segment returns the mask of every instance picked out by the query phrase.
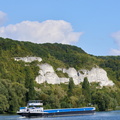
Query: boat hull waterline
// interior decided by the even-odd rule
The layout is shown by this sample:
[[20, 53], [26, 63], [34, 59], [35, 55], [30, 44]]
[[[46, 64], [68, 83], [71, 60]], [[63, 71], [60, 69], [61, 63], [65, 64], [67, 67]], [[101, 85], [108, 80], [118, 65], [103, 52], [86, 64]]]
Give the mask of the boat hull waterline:
[[95, 113], [95, 111], [94, 107], [90, 107], [92, 108], [80, 108], [66, 109], [60, 109], [46, 110], [42, 111], [44, 112], [39, 113], [35, 112], [37, 113], [31, 112], [24, 112], [22, 113], [23, 112], [18, 112], [18, 114], [22, 116], [29, 117], [29, 118], [32, 117], [57, 117], [68, 116], [72, 116], [87, 115], [91, 115]]

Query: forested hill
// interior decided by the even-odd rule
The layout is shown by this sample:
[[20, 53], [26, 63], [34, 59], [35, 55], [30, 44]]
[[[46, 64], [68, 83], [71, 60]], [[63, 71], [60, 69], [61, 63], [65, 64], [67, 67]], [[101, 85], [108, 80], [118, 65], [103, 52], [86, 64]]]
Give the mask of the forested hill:
[[[38, 44], [28, 42], [24, 42], [16, 41], [10, 39], [6, 39], [0, 38], [0, 40], [1, 52], [5, 52], [10, 57], [17, 57], [34, 56], [38, 56], [42, 58], [44, 62], [46, 62], [50, 63], [54, 66], [56, 63], [57, 67], [62, 65], [67, 67], [68, 66], [74, 67], [76, 68], [80, 68], [84, 66], [89, 67], [91, 64], [92, 62], [92, 65], [95, 60], [96, 62], [96, 58], [89, 55], [84, 51], [82, 49], [75, 46], [59, 44], [58, 43], [50, 44], [52, 43]], [[54, 59], [54, 63], [52, 62]]]
[[[6, 50], [11, 51], [11, 55], [14, 56], [19, 56], [23, 55], [21, 56], [31, 55], [45, 57], [49, 55], [47, 54], [50, 54], [54, 56], [57, 55], [58, 55], [59, 57], [60, 53], [65, 53], [63, 54], [68, 53], [66, 54], [70, 53], [68, 54], [78, 53], [82, 53], [86, 54], [85, 53], [82, 49], [75, 46], [66, 45], [55, 43], [53, 44], [49, 43], [41, 44], [37, 44], [29, 42], [22, 42], [9, 39], [6, 39], [0, 38], [0, 45], [2, 50]], [[23, 52], [24, 50], [24, 54], [20, 54]]]
[[[9, 39], [0, 38], [0, 113], [8, 112], [6, 113], [16, 112], [20, 106], [25, 106], [26, 102], [31, 99], [43, 99], [45, 108], [54, 108], [77, 107], [86, 106], [89, 104], [96, 106], [97, 110], [103, 110], [114, 109], [118, 106], [120, 106], [120, 56], [98, 56], [90, 55], [80, 48], [76, 47], [77, 46], [65, 45], [56, 43], [52, 44], [48, 43], [42, 44], [37, 44], [28, 42], [18, 41], [13, 40]], [[67, 84], [53, 85], [49, 85], [46, 83], [38, 85], [35, 81], [35, 79], [38, 74], [39, 68], [37, 64], [47, 63], [53, 66], [53, 68], [63, 67], [64, 68], [73, 67], [77, 70], [82, 69], [91, 69], [92, 67], [99, 66], [107, 71], [109, 79], [114, 81], [115, 85], [114, 87], [104, 87], [99, 89], [99, 85], [95, 83], [89, 84], [86, 77], [85, 83], [78, 85], [74, 85], [72, 80]], [[42, 62], [35, 61], [30, 63], [26, 63], [22, 61], [15, 61], [13, 57], [25, 57], [28, 56], [34, 56], [42, 58]], [[87, 83], [87, 87], [85, 87], [86, 85]]]

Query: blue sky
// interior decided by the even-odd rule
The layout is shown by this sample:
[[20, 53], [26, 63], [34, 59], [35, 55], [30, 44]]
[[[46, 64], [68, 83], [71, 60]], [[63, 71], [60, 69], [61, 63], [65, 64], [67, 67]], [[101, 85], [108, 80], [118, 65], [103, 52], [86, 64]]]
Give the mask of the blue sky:
[[120, 0], [0, 0], [0, 36], [6, 38], [10, 38], [15, 40], [26, 41], [30, 41], [36, 43], [43, 43], [48, 42], [53, 43], [57, 42], [58, 43], [69, 44], [74, 45], [80, 47], [89, 54], [100, 56], [101, 55], [105, 56], [110, 55], [120, 55]]

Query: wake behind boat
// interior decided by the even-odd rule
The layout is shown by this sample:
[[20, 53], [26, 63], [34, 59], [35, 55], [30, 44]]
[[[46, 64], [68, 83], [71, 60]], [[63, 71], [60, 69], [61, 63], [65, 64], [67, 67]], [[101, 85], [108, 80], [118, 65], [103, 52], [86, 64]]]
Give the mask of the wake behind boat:
[[44, 110], [42, 106], [43, 106], [43, 103], [39, 100], [32, 100], [28, 102], [27, 107], [20, 107], [19, 111], [17, 111], [17, 115], [18, 114], [22, 116], [29, 117], [53, 117], [66, 116], [70, 116], [85, 115], [94, 114], [95, 112], [95, 107], [90, 107], [76, 108], [72, 108], [56, 109], [52, 109]]

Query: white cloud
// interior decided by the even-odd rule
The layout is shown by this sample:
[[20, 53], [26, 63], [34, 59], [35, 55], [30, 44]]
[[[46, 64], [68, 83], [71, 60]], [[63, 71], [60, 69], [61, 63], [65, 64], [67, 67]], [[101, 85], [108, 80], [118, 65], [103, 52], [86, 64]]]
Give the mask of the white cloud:
[[119, 31], [117, 32], [116, 32], [111, 35], [115, 40], [115, 41], [120, 48], [120, 31]]
[[71, 24], [65, 21], [61, 20], [46, 20], [48, 21], [40, 22], [42, 23], [35, 21], [34, 22], [28, 21], [24, 21], [20, 23], [13, 25], [9, 25], [5, 27], [0, 27], [0, 36], [5, 38], [9, 38], [22, 41], [30, 41], [36, 43], [47, 43], [45, 42], [54, 43], [56, 42], [59, 43], [69, 44], [73, 42], [77, 42], [82, 34], [84, 33], [80, 32], [73, 32], [73, 30]]
[[2, 25], [6, 20], [6, 13], [5, 13], [1, 11], [0, 12], [0, 25]]
[[118, 47], [118, 49], [111, 49], [110, 54], [115, 55], [120, 55], [120, 31], [114, 33], [111, 34], [113, 35], [111, 35], [113, 39], [114, 37], [114, 40]]
[[111, 49], [110, 54], [113, 55], [120, 55], [120, 50], [118, 49]]

